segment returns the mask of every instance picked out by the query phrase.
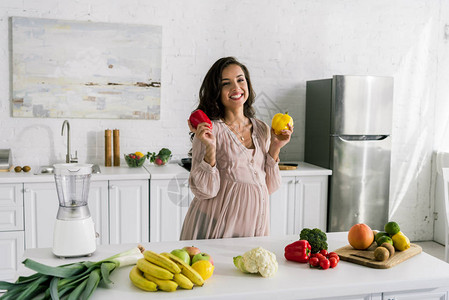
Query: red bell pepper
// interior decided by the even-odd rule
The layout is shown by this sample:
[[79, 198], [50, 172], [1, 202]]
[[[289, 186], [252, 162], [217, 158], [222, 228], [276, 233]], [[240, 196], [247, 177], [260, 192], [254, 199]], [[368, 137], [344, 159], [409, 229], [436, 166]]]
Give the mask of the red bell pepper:
[[286, 246], [284, 255], [287, 260], [294, 261], [302, 263], [307, 263], [310, 257], [311, 253], [311, 246], [307, 240], [299, 240], [297, 241], [292, 243]]
[[198, 125], [198, 124], [203, 123], [205, 122], [209, 124], [209, 128], [212, 129], [212, 123], [210, 119], [208, 117], [202, 110], [198, 109], [197, 109], [190, 115], [189, 120], [193, 128], [196, 129]]

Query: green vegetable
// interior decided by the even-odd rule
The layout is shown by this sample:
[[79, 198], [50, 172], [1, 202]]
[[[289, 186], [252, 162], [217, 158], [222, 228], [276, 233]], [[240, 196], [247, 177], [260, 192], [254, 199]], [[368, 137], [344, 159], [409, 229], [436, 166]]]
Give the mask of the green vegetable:
[[328, 249], [327, 238], [326, 233], [317, 228], [312, 229], [306, 228], [305, 228], [301, 230], [300, 235], [300, 240], [307, 240], [311, 246], [311, 251], [312, 253], [316, 253], [323, 249]]
[[143, 257], [142, 252], [145, 250], [140, 246], [97, 262], [84, 261], [55, 267], [42, 264], [30, 259], [26, 259], [22, 262], [25, 266], [37, 272], [31, 276], [23, 277], [19, 277], [15, 283], [0, 281], [0, 290], [8, 290], [0, 298], [1, 300], [14, 299], [31, 299], [38, 296], [42, 299], [58, 299], [68, 294], [68, 300], [89, 299], [102, 279], [105, 284], [110, 284], [113, 282], [108, 277], [116, 268], [136, 264], [137, 260]]
[[159, 158], [165, 163], [169, 160], [171, 156], [171, 152], [170, 150], [166, 148], [162, 148], [157, 155], [155, 152], [147, 152], [146, 156], [149, 160], [150, 158], [150, 162], [153, 163], [155, 162], [156, 158]]

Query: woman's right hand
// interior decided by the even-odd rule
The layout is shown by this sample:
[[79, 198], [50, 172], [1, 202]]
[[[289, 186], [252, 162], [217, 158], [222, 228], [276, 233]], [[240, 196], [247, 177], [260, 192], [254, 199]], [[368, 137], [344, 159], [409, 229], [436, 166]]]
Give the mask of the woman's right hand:
[[201, 143], [205, 145], [206, 149], [206, 154], [205, 152], [204, 160], [208, 163], [214, 168], [216, 161], [216, 139], [209, 124], [204, 122], [199, 124], [195, 130], [188, 119], [188, 125], [190, 129], [195, 135], [195, 137], [199, 139]]
[[207, 147], [213, 146], [215, 148], [216, 143], [216, 139], [212, 131], [213, 130], [209, 128], [210, 125], [206, 122], [198, 124], [197, 128], [195, 130], [191, 124], [189, 120], [187, 120], [190, 131], [194, 133], [197, 138]]

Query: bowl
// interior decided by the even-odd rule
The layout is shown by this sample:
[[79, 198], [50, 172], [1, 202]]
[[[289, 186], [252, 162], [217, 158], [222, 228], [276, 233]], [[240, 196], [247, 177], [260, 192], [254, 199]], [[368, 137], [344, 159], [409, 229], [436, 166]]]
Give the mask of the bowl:
[[168, 157], [162, 158], [161, 158], [158, 156], [156, 156], [153, 162], [154, 165], [157, 166], [166, 166], [164, 165], [168, 164], [172, 157], [172, 155], [171, 155], [167, 158]]
[[131, 154], [125, 154], [124, 157], [127, 164], [130, 168], [139, 167], [141, 167], [144, 163], [146, 159], [146, 156], [139, 156], [134, 153], [129, 153]]

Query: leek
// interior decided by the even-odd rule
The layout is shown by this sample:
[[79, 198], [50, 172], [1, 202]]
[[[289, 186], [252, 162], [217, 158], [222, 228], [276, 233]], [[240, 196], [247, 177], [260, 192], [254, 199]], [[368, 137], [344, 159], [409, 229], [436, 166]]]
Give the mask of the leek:
[[97, 262], [93, 262], [87, 261], [68, 264], [55, 267], [42, 264], [31, 259], [24, 259], [23, 264], [37, 273], [26, 277], [20, 276], [15, 283], [0, 281], [0, 290], [7, 290], [0, 298], [2, 300], [15, 299], [31, 299], [35, 297], [38, 299], [59, 299], [67, 294], [69, 299], [89, 299], [101, 281], [108, 285], [113, 284], [109, 277], [114, 270], [120, 267], [136, 264], [137, 260], [144, 257], [142, 254], [145, 249], [139, 245], [139, 246]]

